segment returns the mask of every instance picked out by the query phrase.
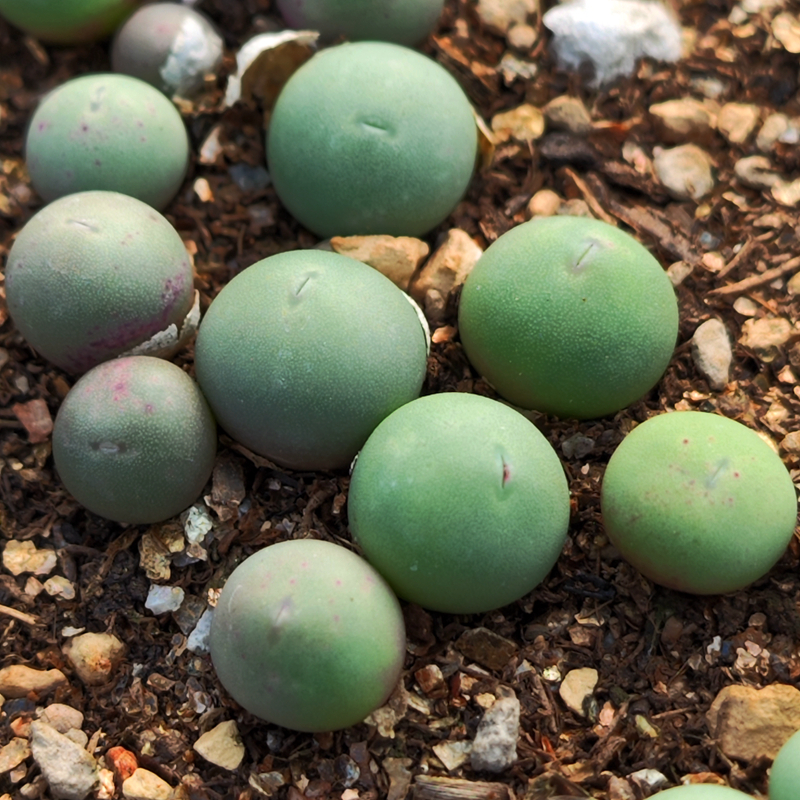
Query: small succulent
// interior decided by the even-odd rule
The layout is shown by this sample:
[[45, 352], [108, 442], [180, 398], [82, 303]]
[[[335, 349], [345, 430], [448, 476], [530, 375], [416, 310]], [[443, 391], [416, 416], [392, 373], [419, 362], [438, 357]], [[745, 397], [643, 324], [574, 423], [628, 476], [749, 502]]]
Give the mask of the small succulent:
[[329, 731], [357, 724], [386, 700], [399, 679], [405, 652], [405, 631], [400, 604], [380, 575], [365, 561], [342, 546], [322, 541], [305, 539], [287, 541], [265, 547], [241, 563], [228, 579], [220, 595], [212, 621], [209, 644], [213, 664], [222, 685], [249, 712], [269, 722], [300, 731]]

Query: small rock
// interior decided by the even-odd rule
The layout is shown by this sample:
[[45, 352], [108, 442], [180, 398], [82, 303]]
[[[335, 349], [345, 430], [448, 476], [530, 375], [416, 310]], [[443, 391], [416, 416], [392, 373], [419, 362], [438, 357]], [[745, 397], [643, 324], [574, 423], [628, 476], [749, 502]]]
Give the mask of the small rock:
[[478, 0], [476, 11], [479, 18], [486, 26], [502, 34], [506, 33], [512, 25], [526, 23], [529, 16], [538, 12], [538, 0]]
[[484, 627], [478, 627], [464, 632], [456, 642], [456, 646], [463, 655], [481, 665], [494, 670], [502, 670], [517, 650], [517, 644]]
[[199, 619], [196, 626], [189, 635], [187, 641], [187, 649], [194, 653], [199, 654], [207, 653], [209, 649], [208, 642], [213, 614], [213, 610], [208, 607], [203, 613]]
[[730, 685], [721, 690], [711, 705], [706, 717], [711, 735], [716, 739], [721, 751], [730, 758], [735, 758], [745, 762], [752, 762], [762, 758], [774, 759], [778, 751], [788, 738], [800, 728], [800, 690], [792, 686], [781, 684], [773, 684], [761, 689], [740, 685]]
[[568, 216], [581, 217], [591, 219], [595, 219], [586, 201], [580, 198], [573, 198], [562, 203], [557, 212], [558, 216]]
[[94, 758], [84, 749], [45, 723], [37, 720], [32, 723], [30, 744], [33, 757], [49, 786], [52, 797], [66, 800], [83, 800], [98, 783], [98, 767]]
[[713, 100], [717, 100], [728, 91], [729, 83], [716, 75], [710, 74], [702, 74], [693, 76], [690, 80], [689, 84], [692, 89], [702, 94], [706, 97]]
[[593, 127], [590, 115], [584, 104], [579, 98], [566, 95], [562, 95], [551, 100], [542, 110], [549, 126], [556, 130], [565, 130], [577, 136], [583, 136], [592, 131]]
[[786, 435], [779, 445], [781, 450], [788, 454], [795, 455], [800, 454], [800, 431], [792, 431]]
[[738, 181], [745, 186], [760, 190], [767, 190], [780, 181], [780, 176], [772, 170], [772, 166], [768, 158], [756, 155], [739, 159], [734, 166], [734, 172]]
[[756, 147], [764, 153], [768, 152], [777, 141], [786, 144], [796, 144], [800, 139], [800, 129], [796, 120], [792, 120], [784, 114], [770, 114], [764, 121], [764, 123], [756, 136]]
[[585, 61], [594, 66], [595, 83], [605, 83], [618, 77], [631, 75], [638, 59], [645, 56], [664, 61], [676, 61], [681, 55], [682, 34], [679, 24], [661, 3], [645, 2], [641, 0], [573, 0], [553, 7], [543, 15], [543, 24], [554, 33], [553, 47], [562, 66], [576, 71]]
[[782, 12], [775, 17], [772, 21], [772, 32], [775, 38], [783, 45], [787, 52], [794, 54], [800, 53], [800, 18], [789, 12]]
[[122, 794], [128, 800], [169, 800], [172, 794], [172, 787], [157, 775], [143, 768], [137, 768], [133, 774], [122, 783]]
[[449, 230], [445, 239], [423, 266], [419, 273], [412, 278], [408, 290], [411, 296], [424, 307], [425, 313], [431, 321], [439, 321], [442, 316], [448, 295], [464, 282], [481, 255], [483, 251], [465, 231], [455, 228]]
[[124, 644], [112, 634], [102, 633], [85, 633], [71, 639], [63, 646], [62, 650], [72, 665], [81, 680], [88, 685], [98, 685], [109, 681], [123, 657], [126, 649]]
[[67, 600], [71, 600], [75, 598], [76, 594], [74, 585], [69, 580], [62, 576], [57, 576], [49, 577], [45, 582], [43, 587], [47, 594], [53, 597], [61, 597]]
[[59, 669], [39, 670], [23, 665], [14, 665], [0, 669], [0, 695], [8, 699], [23, 698], [32, 692], [41, 697], [48, 695], [57, 688], [66, 684], [68, 679]]
[[763, 152], [768, 152], [772, 147], [789, 129], [791, 123], [789, 117], [781, 113], [774, 113], [767, 116], [756, 137], [756, 145], [759, 150]]
[[53, 430], [53, 421], [49, 409], [45, 400], [36, 398], [25, 403], [17, 403], [12, 406], [12, 411], [25, 428], [28, 435], [28, 439], [31, 444], [46, 442]]
[[584, 169], [594, 168], [599, 159], [599, 154], [593, 145], [584, 139], [567, 132], [557, 131], [544, 136], [540, 143], [539, 150], [542, 157], [551, 162], [555, 166], [572, 165]]
[[459, 741], [446, 741], [433, 745], [432, 750], [448, 771], [452, 772], [464, 764], [469, 758], [473, 745], [468, 741], [463, 740]]
[[697, 368], [706, 379], [713, 390], [723, 390], [728, 382], [733, 355], [730, 341], [726, 327], [719, 319], [713, 318], [701, 324], [696, 330], [692, 338], [692, 357]]
[[637, 796], [630, 784], [626, 779], [612, 775], [609, 779], [608, 788], [609, 800], [636, 800]]
[[742, 333], [739, 339], [741, 345], [750, 350], [764, 362], [770, 362], [774, 360], [780, 348], [788, 342], [795, 332], [794, 328], [788, 319], [763, 317], [758, 319], [747, 319], [742, 326]]
[[21, 541], [11, 539], [6, 543], [3, 553], [3, 566], [14, 576], [26, 573], [31, 573], [37, 575], [47, 575], [54, 569], [57, 563], [57, 557], [54, 550], [46, 548], [37, 549], [31, 540]]
[[53, 703], [44, 708], [39, 718], [43, 722], [49, 725], [60, 733], [66, 734], [70, 729], [81, 729], [83, 725], [84, 715], [78, 710], [70, 706], [59, 703]]
[[164, 613], [177, 611], [182, 604], [185, 597], [185, 592], [181, 587], [160, 585], [155, 584], [150, 587], [145, 603], [145, 607], [157, 616]]
[[512, 765], [517, 759], [516, 747], [519, 734], [520, 712], [520, 701], [515, 697], [505, 697], [497, 700], [485, 714], [479, 725], [470, 754], [472, 768], [477, 771], [500, 772]]
[[116, 795], [116, 785], [113, 772], [101, 767], [98, 771], [98, 787], [95, 794], [96, 800], [112, 800]]
[[558, 211], [562, 203], [562, 200], [557, 193], [549, 189], [542, 189], [535, 193], [528, 204], [528, 212], [531, 217], [547, 217], [554, 216]]
[[655, 119], [659, 135], [663, 141], [671, 143], [682, 143], [688, 141], [708, 143], [712, 138], [716, 121], [715, 116], [705, 103], [689, 97], [670, 100], [649, 106], [649, 112]]
[[594, 440], [579, 433], [577, 433], [562, 442], [561, 447], [564, 456], [568, 459], [576, 458], [577, 459], [582, 459], [594, 449], [595, 444]]
[[419, 239], [408, 237], [396, 237], [385, 235], [334, 237], [329, 241], [334, 252], [362, 261], [380, 272], [394, 282], [397, 286], [406, 291], [411, 278], [429, 253], [429, 246]]
[[741, 296], [736, 298], [733, 304], [733, 309], [738, 313], [748, 317], [755, 317], [761, 308], [761, 306], [750, 298], [745, 296]]
[[758, 124], [760, 116], [760, 108], [756, 105], [731, 102], [726, 104], [720, 109], [717, 119], [717, 128], [730, 143], [737, 144], [742, 144], [748, 139]]
[[647, 768], [639, 770], [628, 775], [628, 778], [644, 792], [649, 794], [668, 785], [669, 781], [664, 774], [657, 770]]
[[775, 200], [783, 205], [793, 207], [800, 203], [800, 178], [793, 181], [787, 182], [780, 180], [776, 181], [771, 188], [771, 192]]
[[523, 23], [521, 24], [515, 24], [510, 27], [507, 33], [506, 38], [509, 45], [517, 50], [526, 51], [530, 50], [536, 42], [537, 34], [535, 28], [527, 24]]
[[4, 774], [12, 770], [20, 764], [31, 755], [31, 752], [28, 740], [20, 737], [14, 737], [5, 745], [0, 750], [0, 775]]
[[673, 286], [678, 286], [693, 272], [693, 265], [684, 261], [678, 261], [670, 265], [666, 271], [669, 278]]
[[231, 771], [237, 770], [244, 757], [245, 751], [235, 720], [228, 720], [220, 723], [202, 735], [193, 745], [193, 749], [207, 761], [215, 765]]
[[106, 759], [119, 783], [123, 782], [133, 775], [138, 768], [138, 762], [134, 753], [120, 746], [116, 746], [109, 749], [106, 753]]
[[704, 150], [693, 144], [686, 144], [670, 149], [662, 149], [655, 153], [653, 164], [657, 177], [671, 195], [678, 200], [692, 199], [698, 201], [712, 190], [715, 184], [712, 174], [712, 162], [710, 157]]
[[418, 684], [425, 695], [430, 698], [435, 699], [446, 697], [449, 693], [448, 687], [441, 670], [436, 664], [429, 664], [416, 670], [414, 674]]
[[513, 138], [521, 142], [527, 142], [534, 141], [541, 137], [544, 132], [545, 124], [544, 116], [540, 110], [531, 104], [523, 104], [516, 108], [495, 115], [491, 121], [491, 127], [498, 142], [503, 142]]
[[590, 668], [580, 668], [572, 670], [566, 674], [559, 689], [560, 696], [571, 710], [581, 716], [585, 716], [584, 707], [585, 701], [591, 697], [599, 678], [597, 670]]

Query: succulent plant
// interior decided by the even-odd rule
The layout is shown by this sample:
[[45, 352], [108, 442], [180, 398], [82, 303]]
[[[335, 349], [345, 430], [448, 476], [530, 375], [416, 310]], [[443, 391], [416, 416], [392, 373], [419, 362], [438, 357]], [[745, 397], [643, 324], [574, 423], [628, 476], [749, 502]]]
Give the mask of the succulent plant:
[[146, 0], [51, 0], [0, 0], [0, 14], [20, 29], [46, 42], [66, 44], [75, 44], [100, 39], [108, 35], [138, 6]]
[[203, 15], [189, 6], [166, 2], [149, 4], [136, 11], [116, 33], [111, 48], [111, 63], [114, 71], [138, 78], [152, 85], [169, 96], [190, 96], [203, 86], [205, 76], [218, 68], [223, 52], [223, 41], [209, 20]]
[[430, 609], [453, 613], [478, 613], [497, 608], [524, 596], [541, 581], [556, 562], [565, 540], [569, 518], [569, 495], [565, 474], [553, 449], [536, 427], [518, 412], [494, 400], [471, 394], [446, 393], [422, 397], [398, 409], [378, 426], [360, 452], [353, 471], [348, 502], [350, 530], [366, 556], [400, 597]]
[[189, 155], [189, 141], [183, 122], [174, 105], [158, 90], [144, 82], [126, 75], [104, 73], [73, 78], [55, 89], [44, 98], [31, 119], [26, 138], [26, 161], [34, 188], [48, 202], [65, 195], [86, 190], [109, 190], [131, 195], [158, 209], [162, 208], [177, 194], [187, 170]]
[[209, 644], [212, 660], [220, 682], [243, 708], [267, 721], [300, 731], [327, 731], [355, 725], [386, 700], [399, 679], [405, 651], [405, 631], [399, 603], [383, 579], [368, 563], [343, 547], [323, 541], [306, 539], [287, 541], [268, 546], [246, 559], [229, 577], [221, 593], [212, 621]]
[[258, 262], [236, 276], [212, 303], [201, 324], [195, 347], [196, 376], [221, 426], [237, 441], [282, 465], [298, 469], [332, 469], [347, 466], [377, 424], [394, 409], [418, 396], [426, 370], [426, 336], [418, 315], [407, 296], [386, 277], [361, 262], [330, 252], [311, 250], [280, 254]]
[[29, 220], [11, 247], [6, 267], [6, 292], [9, 311], [19, 332], [42, 356], [66, 371], [82, 373], [99, 363], [139, 347], [151, 354], [170, 356], [195, 331], [200, 310], [194, 306], [193, 270], [181, 237], [161, 214], [137, 199], [113, 192], [95, 191], [65, 196], [42, 209]]
[[687, 784], [656, 793], [653, 797], [657, 800], [751, 800], [750, 796], [732, 788], [713, 784]]
[[438, 63], [408, 48], [381, 42], [363, 42], [332, 47], [316, 54], [293, 74], [278, 96], [267, 135], [268, 162], [275, 189], [284, 205], [302, 224], [320, 236], [359, 234], [422, 235], [444, 220], [463, 196], [471, 177], [477, 151], [477, 131], [471, 106], [457, 82]]
[[610, 459], [601, 488], [601, 507], [606, 533], [621, 555], [649, 579], [673, 589], [702, 595], [737, 591], [766, 574], [784, 552], [794, 532], [797, 510], [795, 487], [779, 456], [755, 432], [740, 423], [712, 413], [684, 411], [657, 415], [638, 426], [624, 439]]
[[782, 746], [773, 763], [769, 778], [769, 800], [796, 800], [800, 783], [800, 731], [796, 731]]
[[289, 26], [295, 29], [309, 29], [319, 31], [323, 39], [330, 41], [342, 36], [350, 40], [368, 40], [387, 41], [409, 46], [416, 45], [434, 30], [443, 9], [444, 0], [339, 0], [278, 0], [278, 9]]
[[591, 418], [613, 413], [637, 400], [657, 383], [669, 363], [678, 334], [678, 306], [671, 282], [654, 257], [631, 236], [603, 222], [577, 217], [536, 218], [503, 234], [485, 252], [465, 282], [459, 309], [459, 331], [468, 359], [504, 398], [516, 405], [564, 417]]
[[216, 426], [212, 415], [195, 382], [177, 366], [164, 360], [145, 356], [132, 356], [103, 363], [86, 373], [69, 392], [57, 414], [53, 431], [53, 456], [56, 469], [68, 491], [90, 511], [112, 520], [129, 523], [152, 523], [167, 519], [181, 512], [196, 500], [212, 472], [216, 449]]

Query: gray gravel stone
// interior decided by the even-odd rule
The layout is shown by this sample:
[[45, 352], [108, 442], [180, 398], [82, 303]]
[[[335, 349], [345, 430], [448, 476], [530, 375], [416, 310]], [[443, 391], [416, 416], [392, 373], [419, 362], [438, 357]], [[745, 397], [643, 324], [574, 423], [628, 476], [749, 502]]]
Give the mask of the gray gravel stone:
[[95, 759], [84, 749], [46, 723], [36, 720], [31, 723], [31, 734], [30, 743], [32, 755], [49, 786], [52, 796], [58, 800], [84, 800], [90, 793], [98, 781], [98, 768]]
[[728, 382], [733, 355], [730, 341], [726, 327], [719, 319], [713, 318], [701, 324], [696, 330], [692, 339], [692, 355], [696, 367], [707, 380], [711, 388], [715, 390], [723, 390]]
[[512, 765], [517, 759], [516, 747], [519, 732], [520, 710], [520, 701], [514, 697], [499, 698], [486, 712], [479, 725], [471, 751], [471, 765], [474, 770], [498, 773]]

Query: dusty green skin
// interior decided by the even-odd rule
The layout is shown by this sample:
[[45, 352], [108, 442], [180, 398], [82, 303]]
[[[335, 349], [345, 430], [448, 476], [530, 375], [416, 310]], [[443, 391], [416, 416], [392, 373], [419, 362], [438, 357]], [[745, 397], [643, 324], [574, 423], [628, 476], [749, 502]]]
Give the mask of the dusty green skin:
[[0, 14], [10, 22], [24, 31], [46, 42], [65, 44], [75, 44], [97, 40], [109, 35], [127, 16], [146, 0], [0, 0]]
[[290, 28], [319, 31], [323, 40], [329, 41], [342, 37], [351, 40], [368, 40], [387, 41], [409, 46], [417, 45], [434, 30], [443, 9], [444, 0], [277, 0], [278, 9]]
[[304, 225], [321, 237], [356, 234], [422, 235], [444, 220], [459, 202], [471, 178], [476, 155], [477, 132], [470, 103], [453, 77], [434, 61], [410, 49], [383, 42], [365, 42], [336, 46], [317, 53], [291, 76], [278, 98], [267, 135], [268, 165], [276, 191], [287, 209]]
[[48, 202], [65, 195], [86, 190], [109, 190], [131, 195], [158, 209], [163, 208], [175, 196], [183, 181], [189, 160], [189, 141], [183, 122], [174, 105], [160, 92], [148, 84], [126, 75], [104, 73], [75, 78], [58, 87], [45, 97], [31, 119], [26, 138], [26, 160], [34, 188]]
[[170, 362], [145, 356], [132, 356], [103, 363], [84, 375], [74, 386], [60, 407], [54, 425], [52, 446], [55, 467], [68, 491], [90, 511], [112, 520], [129, 523], [151, 523], [165, 520], [183, 511], [197, 499], [212, 472], [216, 449], [216, 429], [213, 417], [196, 384], [179, 368]]
[[658, 262], [635, 238], [605, 223], [584, 218], [563, 216], [531, 220], [505, 233], [487, 249], [467, 279], [460, 299], [459, 324], [461, 339], [470, 361], [501, 395], [515, 405], [569, 418], [587, 419], [611, 414], [637, 400], [659, 381], [671, 358], [678, 334], [678, 306], [671, 283]]
[[672, 589], [704, 595], [737, 591], [766, 574], [784, 552], [794, 532], [798, 504], [793, 483], [780, 458], [755, 432], [737, 422], [714, 414], [688, 411], [663, 414], [647, 420], [628, 435], [610, 459], [601, 488], [601, 507], [606, 533], [623, 557], [648, 578]]
[[81, 373], [136, 346], [172, 325], [179, 329], [192, 307], [194, 294], [192, 266], [179, 234], [160, 213], [139, 200], [117, 193], [97, 191], [70, 195], [53, 202], [31, 218], [16, 238], [8, 257], [5, 274], [8, 309], [18, 330], [42, 356], [68, 372]]
[[351, 531], [370, 562], [382, 573], [399, 596], [430, 609], [453, 613], [478, 613], [501, 607], [527, 594], [548, 574], [563, 548], [569, 520], [569, 492], [562, 467], [552, 447], [534, 425], [507, 405], [475, 395], [449, 393], [424, 396], [398, 409], [375, 430], [359, 454], [352, 476], [348, 504]]
[[800, 786], [800, 730], [789, 738], [779, 751], [773, 763], [769, 776], [769, 800], [796, 800]]
[[135, 12], [117, 32], [112, 43], [110, 55], [113, 70], [144, 80], [169, 96], [178, 95], [184, 97], [190, 96], [203, 86], [205, 74], [216, 72], [223, 54], [223, 41], [209, 20], [202, 14], [190, 7], [171, 2], [149, 4]]
[[346, 467], [377, 424], [398, 407], [418, 396], [426, 370], [426, 339], [419, 318], [404, 293], [380, 273], [358, 261], [330, 252], [314, 250], [279, 254], [254, 264], [235, 277], [214, 300], [201, 323], [195, 347], [196, 376], [221, 426], [234, 438], [254, 451], [285, 466], [297, 469], [330, 469]]
[[707, 784], [691, 784], [677, 787], [656, 793], [653, 797], [657, 800], [752, 800], [750, 796], [729, 787]]
[[267, 721], [295, 730], [317, 732], [344, 728], [358, 723], [386, 700], [399, 679], [405, 651], [405, 631], [399, 603], [383, 579], [368, 563], [343, 547], [326, 542], [308, 539], [288, 541], [269, 546], [246, 559], [230, 576], [221, 593], [212, 622], [209, 645], [213, 664], [223, 687], [249, 712]]

